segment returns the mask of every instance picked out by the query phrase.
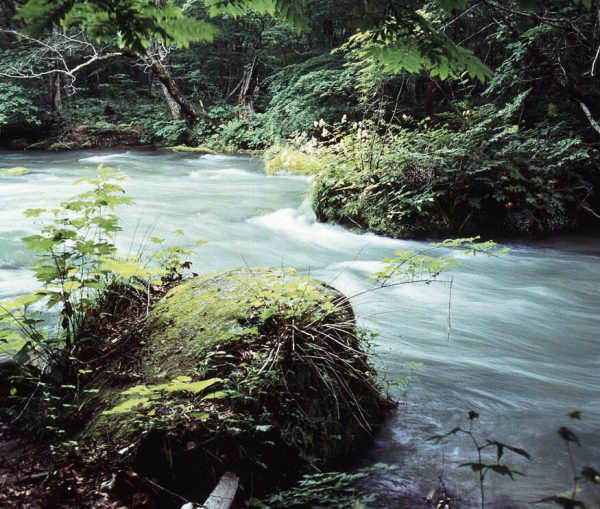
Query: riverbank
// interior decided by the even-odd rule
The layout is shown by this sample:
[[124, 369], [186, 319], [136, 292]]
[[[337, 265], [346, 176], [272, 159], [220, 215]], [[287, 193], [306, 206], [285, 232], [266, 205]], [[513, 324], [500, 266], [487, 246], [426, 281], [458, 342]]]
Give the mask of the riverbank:
[[[598, 232], [599, 223], [589, 211], [588, 205], [577, 212], [577, 220], [574, 216], [562, 224], [558, 223], [548, 228], [532, 229], [512, 224], [508, 216], [503, 219], [506, 225], [501, 227], [497, 221], [485, 222], [477, 230], [470, 227], [454, 233], [450, 226], [433, 212], [430, 226], [414, 224], [406, 219], [396, 219], [395, 205], [391, 203], [380, 203], [365, 196], [370, 192], [379, 188], [370, 181], [382, 176], [371, 176], [369, 182], [348, 184], [352, 178], [350, 174], [340, 181], [330, 182], [331, 163], [294, 149], [276, 146], [266, 150], [245, 150], [232, 147], [230, 152], [219, 152], [209, 146], [178, 145], [168, 146], [151, 143], [141, 143], [139, 139], [123, 144], [118, 136], [82, 142], [82, 139], [57, 143], [54, 138], [28, 146], [25, 152], [33, 153], [48, 150], [63, 152], [84, 152], [96, 146], [95, 151], [131, 150], [136, 151], [176, 152], [192, 154], [251, 156], [264, 161], [269, 175], [306, 175], [313, 179], [310, 191], [312, 205], [319, 220], [324, 222], [332, 221], [359, 232], [371, 231], [388, 237], [434, 241], [446, 238], [476, 234], [502, 242], [514, 242], [518, 244], [540, 241], [545, 238], [549, 239], [549, 245], [561, 236], [594, 235]], [[340, 164], [338, 171], [342, 171], [341, 163], [335, 160], [333, 164]], [[362, 210], [365, 203], [371, 204], [366, 209]], [[353, 209], [352, 215], [346, 212]], [[11, 150], [4, 150], [8, 155]]]
[[85, 507], [107, 509], [115, 509], [121, 505], [115, 501], [110, 501], [108, 493], [102, 491], [101, 480], [97, 478], [97, 468], [86, 461], [79, 451], [75, 450], [69, 455], [58, 457], [50, 452], [49, 447], [56, 444], [41, 441], [34, 436], [13, 433], [5, 429], [0, 429], [0, 505], [8, 509], [25, 507], [36, 508], [58, 507], [75, 509]]

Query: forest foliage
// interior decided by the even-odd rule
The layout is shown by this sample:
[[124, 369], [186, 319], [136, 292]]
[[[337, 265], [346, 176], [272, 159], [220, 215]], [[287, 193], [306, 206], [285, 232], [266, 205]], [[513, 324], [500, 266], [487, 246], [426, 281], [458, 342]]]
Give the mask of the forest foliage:
[[[598, 0], [505, 1], [420, 0], [9, 0], [0, 5], [0, 144], [12, 148], [90, 148], [119, 144], [181, 145], [215, 151], [263, 151], [268, 172], [312, 174], [311, 198], [318, 218], [397, 237], [491, 233], [538, 233], [598, 224], [598, 145], [600, 106], [597, 72], [600, 50]], [[93, 188], [54, 208], [27, 211], [40, 222], [40, 232], [22, 240], [39, 258], [33, 268], [40, 290], [0, 304], [0, 342], [6, 350], [18, 351], [14, 361], [27, 368], [28, 390], [10, 386], [8, 398], [17, 403], [8, 412], [20, 419], [42, 419], [37, 428], [60, 436], [83, 417], [82, 409], [97, 396], [85, 359], [109, 316], [118, 316], [117, 307], [133, 305], [141, 314], [189, 269], [185, 249], [164, 247], [161, 238], [148, 239], [158, 248], [155, 269], [139, 257], [122, 258], [114, 246], [114, 235], [121, 229], [113, 208], [127, 201], [117, 175], [104, 168], [88, 183]], [[163, 403], [174, 392], [195, 395], [198, 405], [222, 399], [223, 391], [203, 393], [220, 381], [221, 372], [205, 380], [186, 375], [152, 385], [132, 385], [119, 395], [126, 397], [103, 412], [111, 419], [133, 413], [138, 424], [166, 424], [190, 409]], [[285, 286], [253, 308], [258, 326], [271, 326], [277, 317], [291, 318], [293, 323], [312, 324], [333, 312], [316, 297], [306, 300], [306, 288]], [[397, 252], [378, 276], [383, 285], [397, 277], [435, 279], [441, 270], [454, 265], [453, 258], [432, 258], [421, 253]], [[498, 463], [466, 463], [480, 475], [482, 507], [484, 473], [514, 474], [499, 462], [504, 449], [522, 454], [503, 442], [475, 442], [477, 452], [495, 449]], [[317, 427], [296, 441], [305, 452], [323, 448]], [[338, 372], [327, 365], [307, 365], [307, 388], [319, 387], [312, 375]], [[271, 424], [243, 419], [253, 433], [269, 433]], [[50, 328], [40, 306], [55, 312], [59, 321]], [[564, 507], [573, 506], [573, 497], [546, 499]], [[362, 373], [370, 385], [372, 370], [359, 357]], [[589, 468], [580, 475], [597, 484], [597, 472]], [[43, 406], [31, 408], [33, 398], [32, 393], [43, 395]], [[322, 354], [321, 347], [309, 342], [308, 353]], [[349, 432], [332, 428], [329, 437]], [[273, 356], [265, 349], [266, 358], [259, 373]], [[263, 395], [272, 396], [274, 386], [267, 386]], [[248, 327], [246, 340], [258, 334]], [[437, 247], [458, 248], [459, 244], [445, 244]]]
[[0, 142], [17, 149], [44, 140], [33, 146], [58, 148], [93, 147], [118, 144], [191, 145], [219, 151], [266, 151], [269, 171], [308, 171], [319, 174], [311, 194], [319, 217], [396, 236], [500, 231], [533, 233], [593, 225], [598, 219], [597, 139], [599, 134], [600, 96], [597, 79], [599, 37], [596, 1], [578, 0], [483, 2], [460, 0], [401, 1], [231, 0], [128, 2], [27, 0], [3, 5], [0, 36]]

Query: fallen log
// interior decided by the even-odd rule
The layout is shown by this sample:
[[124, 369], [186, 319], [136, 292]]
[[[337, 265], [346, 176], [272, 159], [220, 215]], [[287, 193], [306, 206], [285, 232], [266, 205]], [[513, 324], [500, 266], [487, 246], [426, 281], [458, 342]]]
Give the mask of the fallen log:
[[[239, 477], [235, 474], [231, 472], [226, 472], [220, 479], [217, 485], [202, 506], [199, 506], [203, 509], [230, 509], [233, 503], [239, 484]], [[181, 509], [197, 509], [192, 503], [187, 503], [182, 506]]]

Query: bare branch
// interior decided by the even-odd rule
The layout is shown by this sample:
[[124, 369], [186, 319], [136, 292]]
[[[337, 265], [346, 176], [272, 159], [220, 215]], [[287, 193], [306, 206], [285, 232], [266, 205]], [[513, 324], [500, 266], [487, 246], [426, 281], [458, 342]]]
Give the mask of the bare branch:
[[593, 77], [595, 77], [595, 70], [596, 66], [600, 53], [600, 45], [599, 45], [597, 50], [592, 64], [590, 76]]
[[586, 104], [581, 101], [577, 101], [584, 113], [588, 121], [593, 129], [599, 134], [600, 134], [600, 126], [596, 120], [594, 119], [592, 114], [590, 110]]
[[[95, 63], [119, 57], [125, 54], [121, 51], [107, 51], [103, 48], [99, 48], [88, 41], [82, 32], [72, 35], [57, 31], [46, 39], [37, 39], [14, 30], [0, 28], [0, 33], [12, 35], [35, 48], [19, 65], [12, 65], [0, 70], [0, 77], [12, 79], [34, 79], [59, 74], [66, 76], [69, 83], [68, 88], [71, 95], [76, 91], [75, 84], [79, 71]], [[84, 61], [74, 66], [70, 61], [74, 54], [83, 55]]]

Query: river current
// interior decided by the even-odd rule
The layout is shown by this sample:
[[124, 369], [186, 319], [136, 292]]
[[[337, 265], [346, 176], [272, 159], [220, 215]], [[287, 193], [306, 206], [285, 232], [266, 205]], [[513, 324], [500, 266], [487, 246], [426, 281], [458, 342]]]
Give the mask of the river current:
[[[417, 500], [427, 493], [441, 475], [448, 488], [462, 498], [461, 507], [477, 507], [478, 489], [475, 473], [459, 464], [475, 460], [475, 451], [465, 438], [454, 437], [437, 444], [426, 439], [457, 426], [467, 426], [467, 411], [476, 410], [480, 415], [474, 431], [483, 439], [494, 439], [527, 449], [533, 458], [530, 462], [506, 452], [501, 460], [527, 476], [511, 479], [490, 474], [486, 486], [487, 507], [519, 508], [572, 487], [570, 461], [556, 430], [565, 424], [577, 432], [583, 447], [571, 446], [576, 465], [600, 467], [600, 237], [568, 238], [558, 243], [509, 244], [511, 254], [498, 258], [457, 256], [462, 264], [443, 277], [453, 279], [452, 294], [447, 283], [405, 285], [364, 293], [372, 284], [367, 278], [382, 267], [381, 260], [399, 249], [427, 248], [427, 242], [395, 240], [369, 234], [358, 234], [338, 226], [317, 223], [306, 199], [308, 178], [291, 176], [265, 177], [261, 161], [238, 156], [181, 154], [144, 151], [106, 151], [98, 152], [24, 153], [0, 152], [0, 170], [23, 165], [32, 172], [21, 176], [0, 176], [0, 300], [37, 287], [28, 268], [33, 260], [18, 239], [37, 230], [32, 220], [22, 216], [26, 208], [52, 206], [82, 190], [72, 183], [100, 162], [121, 170], [129, 176], [124, 186], [137, 203], [120, 211], [124, 228], [117, 242], [126, 250], [148, 232], [191, 247], [198, 238], [209, 242], [192, 257], [194, 271], [204, 273], [232, 266], [292, 266], [330, 283], [353, 298], [353, 305], [361, 324], [380, 331], [375, 343], [379, 367], [388, 379], [405, 378], [411, 369], [407, 362], [418, 363], [415, 379], [395, 390], [403, 402], [358, 463], [388, 462], [400, 465], [400, 471], [377, 476], [368, 484], [372, 490], [385, 490], [392, 498]], [[592, 507], [600, 507], [600, 491], [581, 494]], [[566, 415], [580, 409], [583, 419], [572, 423]], [[173, 235], [174, 229], [185, 229], [186, 237]], [[532, 507], [553, 507], [543, 503]]]

